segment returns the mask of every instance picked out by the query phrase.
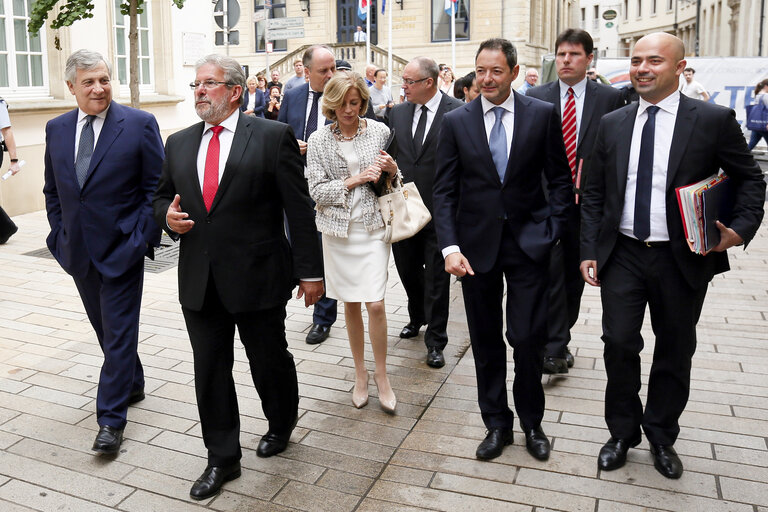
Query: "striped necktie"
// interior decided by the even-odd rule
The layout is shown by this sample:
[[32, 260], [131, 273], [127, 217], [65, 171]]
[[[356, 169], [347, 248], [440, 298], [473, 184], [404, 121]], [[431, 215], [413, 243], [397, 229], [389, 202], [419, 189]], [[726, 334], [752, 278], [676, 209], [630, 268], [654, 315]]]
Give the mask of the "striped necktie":
[[562, 123], [563, 135], [568, 162], [570, 167], [572, 180], [575, 182], [576, 176], [576, 163], [577, 133], [575, 99], [573, 90], [570, 86], [567, 92], [567, 97], [562, 118]]

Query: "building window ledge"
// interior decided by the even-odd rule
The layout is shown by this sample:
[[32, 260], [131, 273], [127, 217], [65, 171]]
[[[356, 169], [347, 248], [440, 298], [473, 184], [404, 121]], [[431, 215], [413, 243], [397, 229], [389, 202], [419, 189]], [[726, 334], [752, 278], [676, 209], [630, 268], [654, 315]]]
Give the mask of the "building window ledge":
[[[58, 112], [71, 110], [77, 107], [74, 97], [71, 99], [57, 99], [53, 98], [30, 100], [11, 100], [9, 103], [9, 112], [14, 113], [34, 112], [38, 113], [43, 112]], [[186, 98], [182, 96], [157, 94], [148, 94], [141, 97], [140, 101], [142, 107], [153, 106], [165, 106], [174, 105], [183, 102]], [[125, 105], [130, 105], [130, 98], [116, 98], [115, 102]]]

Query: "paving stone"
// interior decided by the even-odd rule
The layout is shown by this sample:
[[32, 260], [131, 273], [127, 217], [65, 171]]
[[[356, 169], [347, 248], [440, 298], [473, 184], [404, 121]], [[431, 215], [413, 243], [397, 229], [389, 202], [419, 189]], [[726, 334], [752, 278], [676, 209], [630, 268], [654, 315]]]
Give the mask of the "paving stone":
[[89, 411], [84, 411], [28, 397], [24, 397], [12, 394], [0, 392], [0, 402], [6, 408], [32, 415], [45, 417], [72, 424], [79, 422], [84, 418], [89, 415]]
[[414, 507], [406, 505], [384, 501], [366, 498], [355, 511], [360, 512], [421, 512], [428, 509], [418, 507]]
[[720, 482], [723, 498], [730, 500], [763, 506], [768, 506], [768, 483], [762, 482], [755, 482], [725, 477], [721, 477]]
[[4, 500], [0, 500], [0, 510], [3, 510], [3, 512], [34, 512], [33, 509], [25, 507], [21, 505], [9, 502]]
[[[435, 473], [431, 471], [429, 471], [394, 465], [394, 461], [386, 467], [380, 478], [384, 480], [425, 487], [429, 486]], [[401, 449], [395, 457], [403, 453]]]
[[393, 482], [379, 480], [374, 486], [368, 496], [377, 500], [388, 501], [411, 506], [428, 508], [432, 510], [448, 511], [473, 510], [508, 512], [530, 512], [532, 507], [524, 505], [514, 504], [507, 502], [442, 490], [426, 488]]
[[320, 487], [298, 482], [289, 482], [275, 498], [273, 502], [283, 505], [310, 512], [334, 512], [353, 511], [359, 500], [359, 497]]
[[392, 428], [382, 425], [378, 425], [341, 417], [322, 414], [307, 411], [300, 420], [299, 425], [309, 429], [319, 431], [338, 436], [396, 447], [400, 444], [407, 434], [407, 430]]
[[[51, 490], [47, 488], [16, 480], [12, 480], [0, 487], [0, 498], [16, 505], [22, 504], [29, 505], [33, 510], [48, 511], [97, 512], [112, 512], [114, 508], [90, 502], [83, 499]], [[145, 507], [142, 512], [148, 511]]]
[[174, 499], [161, 495], [138, 490], [127, 499], [120, 504], [120, 509], [129, 512], [200, 512], [209, 509], [201, 505], [196, 504], [190, 501], [183, 501]]
[[365, 477], [335, 470], [329, 468], [316, 484], [323, 487], [341, 492], [347, 494], [358, 496], [363, 496], [369, 489], [374, 481], [372, 478]]
[[297, 445], [292, 445], [284, 452], [279, 456], [287, 458], [294, 459], [329, 468], [345, 471], [364, 476], [372, 477], [377, 477], [382, 471], [385, 464], [364, 458], [346, 455], [342, 453], [316, 448], [302, 444]]
[[359, 457], [382, 463], [387, 462], [394, 452], [395, 448], [369, 442], [354, 440], [341, 436], [333, 435], [317, 431], [312, 431], [303, 439], [301, 444], [352, 456]]
[[297, 509], [280, 506], [274, 503], [227, 491], [226, 489], [210, 503], [209, 508], [224, 512], [283, 512], [295, 511]]

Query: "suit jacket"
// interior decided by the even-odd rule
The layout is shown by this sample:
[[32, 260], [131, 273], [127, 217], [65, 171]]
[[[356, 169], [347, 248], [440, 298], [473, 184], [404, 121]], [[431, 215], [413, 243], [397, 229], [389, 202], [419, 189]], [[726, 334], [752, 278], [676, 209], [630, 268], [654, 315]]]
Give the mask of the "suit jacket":
[[[292, 130], [284, 124], [244, 115], [240, 113], [230, 152], [210, 212], [206, 211], [197, 171], [197, 157], [205, 123], [200, 122], [170, 136], [166, 145], [166, 158], [153, 204], [156, 222], [174, 237], [180, 238], [179, 277], [180, 304], [192, 310], [202, 310], [209, 274], [213, 279], [221, 300], [230, 313], [261, 310], [279, 306], [287, 301], [297, 280], [322, 276], [322, 263], [312, 207], [297, 142]], [[166, 212], [176, 193], [181, 196], [181, 207], [196, 224], [190, 231], [180, 236], [167, 228]], [[287, 242], [283, 221], [283, 209], [287, 217], [292, 238], [292, 246]]]
[[[691, 99], [681, 95], [673, 135], [668, 163], [665, 200], [667, 224], [673, 256], [687, 282], [694, 288], [705, 286], [716, 273], [727, 271], [729, 266], [726, 252], [713, 253], [703, 256], [692, 253], [685, 240], [675, 189], [701, 180], [718, 172], [722, 168], [730, 178], [736, 192], [736, 199], [731, 227], [748, 243], [754, 235], [762, 220], [766, 186], [759, 168], [748, 150], [733, 110], [713, 104]], [[582, 208], [582, 227], [581, 260], [597, 260], [598, 274], [610, 259], [619, 231], [619, 225], [624, 205], [631, 139], [639, 104], [633, 103], [605, 116], [600, 124], [593, 156], [592, 177], [584, 193]]]
[[440, 128], [444, 114], [461, 106], [465, 103], [441, 93], [441, 99], [429, 131], [426, 135], [420, 153], [416, 153], [412, 132], [415, 104], [410, 102], [401, 103], [393, 107], [389, 116], [389, 127], [395, 130], [397, 149], [396, 161], [405, 181], [415, 183], [426, 206], [432, 212], [432, 196], [435, 171], [435, 157]]
[[[523, 251], [536, 262], [549, 258], [550, 246], [562, 235], [567, 219], [567, 208], [573, 200], [570, 173], [564, 146], [560, 119], [552, 104], [514, 93], [514, 131], [504, 182], [500, 180], [491, 156], [483, 120], [482, 102], [479, 98], [444, 115], [438, 140], [433, 198], [434, 202], [434, 216], [439, 248], [457, 244], [477, 272], [488, 272], [498, 257], [504, 225], [508, 221], [514, 237]], [[542, 177], [546, 177], [549, 197], [545, 197]]]
[[[622, 94], [619, 90], [587, 79], [583, 107], [577, 145], [577, 167], [579, 159], [583, 159], [581, 188], [583, 188], [586, 184], [591, 155], [599, 123], [602, 116], [623, 106], [624, 102]], [[559, 79], [543, 85], [527, 89], [526, 96], [540, 99], [553, 104], [561, 118], [560, 84]]]
[[[266, 97], [261, 91], [257, 89], [254, 94], [255, 96], [254, 109], [253, 114], [258, 117], [264, 117], [264, 113], [266, 106]], [[250, 94], [248, 89], [246, 88], [243, 94], [243, 103], [240, 109], [244, 113], [248, 108], [249, 98]]]
[[84, 277], [91, 262], [100, 273], [108, 277], [120, 276], [147, 255], [153, 257], [153, 248], [160, 243], [160, 231], [153, 221], [151, 201], [156, 186], [164, 155], [162, 142], [154, 115], [112, 102], [107, 112], [82, 189], [78, 184], [75, 169], [75, 139], [78, 110], [74, 110], [50, 120], [46, 125], [45, 174], [44, 192], [48, 219], [51, 231], [47, 239], [48, 248], [65, 271], [76, 277]]

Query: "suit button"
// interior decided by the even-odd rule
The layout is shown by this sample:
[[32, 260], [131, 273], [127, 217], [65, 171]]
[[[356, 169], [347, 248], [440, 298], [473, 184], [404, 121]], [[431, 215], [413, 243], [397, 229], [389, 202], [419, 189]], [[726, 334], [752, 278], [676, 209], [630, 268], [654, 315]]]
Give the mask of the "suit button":
[[212, 222], [211, 219], [206, 219], [206, 223], [209, 224], [213, 223]]

